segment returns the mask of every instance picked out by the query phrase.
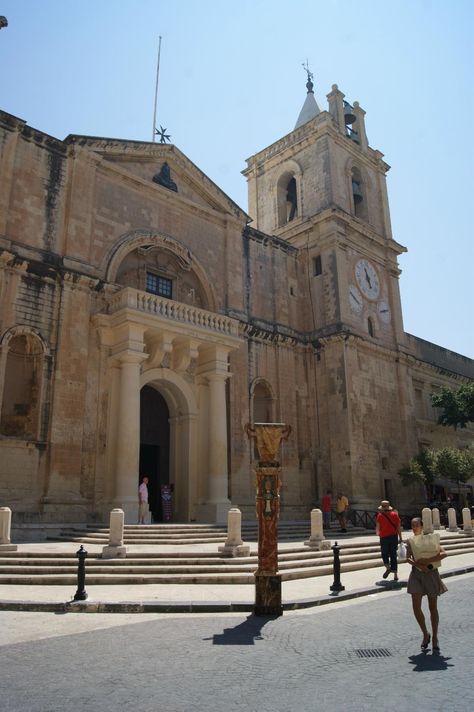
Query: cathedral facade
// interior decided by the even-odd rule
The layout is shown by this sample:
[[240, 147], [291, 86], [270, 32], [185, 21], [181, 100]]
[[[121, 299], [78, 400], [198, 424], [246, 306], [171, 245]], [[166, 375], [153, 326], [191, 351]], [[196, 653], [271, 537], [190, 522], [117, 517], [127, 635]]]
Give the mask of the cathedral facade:
[[440, 427], [429, 396], [439, 386], [457, 387], [474, 377], [474, 361], [404, 332], [400, 300], [398, 256], [405, 250], [391, 235], [384, 155], [368, 146], [362, 107], [348, 104], [335, 84], [328, 96], [328, 110], [319, 111], [309, 79], [306, 101], [293, 131], [247, 160], [248, 215], [173, 145], [72, 135], [61, 141], [33, 128], [11, 114], [0, 113], [0, 502], [26, 521], [63, 522], [106, 521], [111, 507], [123, 507], [128, 522], [136, 522], [138, 477], [149, 476], [150, 506], [155, 522], [163, 518], [161, 492], [164, 485], [172, 491], [174, 521], [224, 522], [230, 505], [241, 507], [245, 518], [254, 517], [254, 446], [245, 433], [246, 422], [283, 422], [292, 426], [292, 435], [283, 447], [282, 518], [305, 519], [327, 488], [344, 491], [355, 509], [371, 509], [385, 496], [402, 506], [421, 500], [419, 490], [402, 488], [397, 472], [422, 446], [472, 445], [473, 428], [459, 431]]

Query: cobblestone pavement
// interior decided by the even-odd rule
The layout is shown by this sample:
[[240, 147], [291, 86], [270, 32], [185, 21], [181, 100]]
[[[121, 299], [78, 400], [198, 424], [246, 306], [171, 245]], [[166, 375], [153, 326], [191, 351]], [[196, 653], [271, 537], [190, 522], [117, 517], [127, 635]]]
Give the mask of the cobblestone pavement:
[[129, 709], [138, 712], [298, 712], [382, 710], [386, 712], [414, 709], [418, 712], [466, 712], [473, 709], [471, 682], [474, 664], [472, 600], [473, 574], [447, 580], [449, 591], [439, 599], [441, 654], [420, 653], [421, 635], [412, 616], [410, 598], [404, 591], [369, 597], [327, 607], [289, 613], [275, 620], [238, 614], [196, 615], [92, 615], [0, 612], [0, 707], [11, 712], [104, 712]]

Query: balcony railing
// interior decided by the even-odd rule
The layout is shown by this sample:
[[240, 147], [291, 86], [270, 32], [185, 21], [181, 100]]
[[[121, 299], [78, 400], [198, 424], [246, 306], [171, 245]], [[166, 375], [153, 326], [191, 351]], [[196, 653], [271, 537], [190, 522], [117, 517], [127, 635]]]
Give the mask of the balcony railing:
[[108, 313], [112, 314], [124, 308], [133, 309], [146, 314], [155, 315], [168, 320], [230, 336], [238, 337], [238, 322], [231, 318], [190, 305], [131, 288], [127, 286], [109, 298]]

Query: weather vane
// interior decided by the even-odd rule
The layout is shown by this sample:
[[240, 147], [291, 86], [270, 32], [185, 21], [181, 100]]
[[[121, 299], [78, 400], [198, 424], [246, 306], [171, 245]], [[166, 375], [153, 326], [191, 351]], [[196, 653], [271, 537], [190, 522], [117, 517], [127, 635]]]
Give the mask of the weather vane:
[[302, 63], [302, 65], [306, 72], [308, 81], [312, 81], [314, 76], [312, 72], [311, 72], [309, 68], [308, 59], [306, 59], [306, 63]]
[[170, 142], [171, 137], [170, 135], [166, 133], [167, 129], [162, 127], [160, 124], [160, 130], [159, 130], [155, 128], [155, 134], [159, 136], [160, 138], [160, 143], [165, 144], [163, 143]]

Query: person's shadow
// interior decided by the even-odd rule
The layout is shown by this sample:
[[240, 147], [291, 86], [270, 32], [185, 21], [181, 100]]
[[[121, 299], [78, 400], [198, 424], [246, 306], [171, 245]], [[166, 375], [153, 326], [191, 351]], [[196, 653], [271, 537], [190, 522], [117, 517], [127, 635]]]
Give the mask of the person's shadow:
[[272, 620], [275, 620], [279, 616], [256, 616], [252, 614], [247, 617], [247, 619], [233, 628], [225, 628], [222, 634], [215, 634], [210, 638], [206, 638], [203, 640], [212, 640], [214, 645], [254, 645], [256, 640], [262, 640], [261, 631], [265, 624]]
[[438, 652], [434, 652], [430, 655], [425, 652], [423, 652], [416, 655], [409, 656], [409, 661], [413, 666], [413, 672], [439, 671], [446, 670], [450, 667], [454, 667], [454, 665], [447, 662], [452, 658], [443, 656]]

